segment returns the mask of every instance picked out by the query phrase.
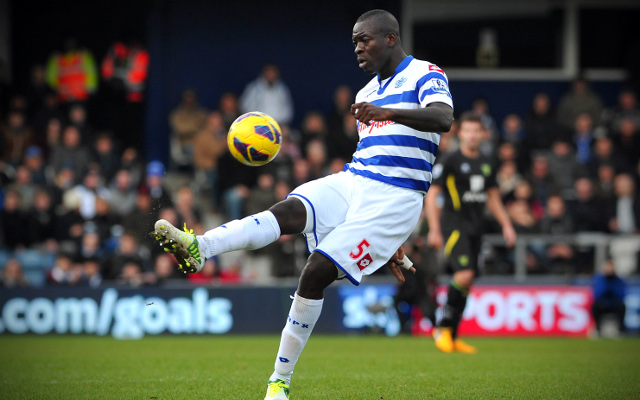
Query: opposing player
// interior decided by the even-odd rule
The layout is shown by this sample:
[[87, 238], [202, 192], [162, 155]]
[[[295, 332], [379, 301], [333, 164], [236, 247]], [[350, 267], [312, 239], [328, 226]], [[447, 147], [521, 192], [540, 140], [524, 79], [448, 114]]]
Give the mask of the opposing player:
[[448, 131], [453, 119], [453, 106], [446, 75], [435, 65], [407, 56], [401, 46], [398, 22], [389, 12], [374, 9], [359, 17], [353, 29], [353, 42], [358, 65], [368, 74], [377, 74], [357, 95], [351, 111], [357, 121], [360, 141], [351, 161], [343, 171], [302, 185], [294, 190], [287, 199], [260, 213], [229, 222], [200, 236], [180, 231], [164, 220], [156, 222], [156, 237], [166, 249], [175, 255], [184, 270], [190, 272], [199, 271], [205, 258], [237, 249], [257, 249], [277, 240], [281, 234], [303, 233], [306, 237], [310, 255], [302, 272], [282, 336], [275, 363], [275, 370], [269, 379], [266, 399], [288, 399], [290, 380], [296, 364], [321, 312], [324, 289], [337, 279], [346, 278], [357, 286], [363, 277], [388, 264], [396, 276], [403, 279], [399, 269], [403, 255], [401, 246], [419, 220], [424, 196], [430, 187], [432, 166], [435, 160], [441, 131]]
[[[444, 157], [433, 169], [434, 182], [426, 198], [426, 207], [429, 229], [427, 244], [438, 249], [444, 247], [445, 256], [454, 271], [453, 278], [448, 287], [448, 297], [441, 320], [433, 332], [436, 345], [441, 351], [448, 353], [455, 351], [467, 353], [475, 353], [477, 349], [457, 338], [457, 330], [465, 308], [468, 294], [478, 270], [478, 260], [484, 223], [483, 216], [486, 204], [501, 226], [504, 238], [508, 246], [512, 246], [516, 239], [516, 234], [504, 207], [496, 181], [496, 172], [491, 160], [481, 155], [479, 149], [483, 128], [480, 117], [475, 114], [466, 112], [459, 119], [459, 129], [460, 149]], [[444, 204], [441, 211], [436, 203], [439, 193], [444, 193]]]

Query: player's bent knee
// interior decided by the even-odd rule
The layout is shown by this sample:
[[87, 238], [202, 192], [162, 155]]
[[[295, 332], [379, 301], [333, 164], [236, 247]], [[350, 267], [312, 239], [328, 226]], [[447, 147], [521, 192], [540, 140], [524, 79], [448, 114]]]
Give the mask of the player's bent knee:
[[276, 218], [280, 227], [282, 234], [295, 234], [303, 232], [307, 221], [306, 208], [300, 199], [294, 197], [290, 197], [278, 203], [269, 209], [274, 215]]
[[466, 288], [470, 288], [473, 283], [475, 275], [474, 271], [470, 269], [465, 269], [467, 270], [463, 270], [455, 272], [453, 278], [456, 283], [462, 287]]
[[338, 271], [334, 263], [326, 257], [319, 253], [314, 252], [309, 258], [307, 263], [303, 270], [300, 278], [297, 293], [302, 297], [312, 299], [319, 299], [323, 297], [324, 289], [337, 279], [338, 275]]

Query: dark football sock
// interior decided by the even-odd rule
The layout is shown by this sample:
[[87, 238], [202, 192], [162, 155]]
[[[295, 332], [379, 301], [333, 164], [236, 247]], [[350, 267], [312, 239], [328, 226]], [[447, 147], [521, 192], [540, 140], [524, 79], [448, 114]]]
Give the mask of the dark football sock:
[[448, 287], [448, 295], [446, 303], [443, 310], [443, 316], [438, 326], [450, 328], [452, 329], [452, 336], [455, 338], [457, 331], [467, 300], [468, 291], [458, 285], [452, 280]]

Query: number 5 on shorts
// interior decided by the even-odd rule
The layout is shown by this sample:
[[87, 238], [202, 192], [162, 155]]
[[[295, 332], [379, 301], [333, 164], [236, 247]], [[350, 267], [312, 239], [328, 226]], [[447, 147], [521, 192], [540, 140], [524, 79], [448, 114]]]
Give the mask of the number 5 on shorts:
[[366, 239], [363, 239], [357, 247], [359, 249], [358, 250], [357, 254], [354, 254], [353, 250], [350, 254], [350, 257], [353, 259], [357, 259], [363, 255], [364, 250], [370, 246]]

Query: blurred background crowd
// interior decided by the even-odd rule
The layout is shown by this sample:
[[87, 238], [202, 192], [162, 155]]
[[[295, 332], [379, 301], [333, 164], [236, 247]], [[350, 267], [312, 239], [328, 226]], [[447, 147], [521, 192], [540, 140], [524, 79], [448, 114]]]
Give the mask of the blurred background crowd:
[[[359, 142], [355, 121], [349, 112], [355, 96], [351, 86], [335, 86], [332, 111], [313, 110], [300, 113], [278, 64], [265, 63], [259, 76], [244, 76], [245, 90], [221, 94], [216, 107], [204, 107], [199, 101], [199, 87], [186, 87], [164, 122], [170, 128], [170, 154], [166, 160], [146, 159], [144, 144], [145, 97], [150, 59], [148, 49], [130, 37], [114, 43], [105, 54], [96, 54], [69, 38], [62, 51], [51, 53], [42, 64], [33, 66], [28, 80], [8, 82], [0, 63], [0, 284], [7, 287], [57, 285], [151, 285], [267, 282], [278, 278], [298, 276], [308, 254], [302, 236], [285, 236], [266, 248], [252, 253], [238, 252], [209, 260], [201, 273], [187, 276], [178, 272], [175, 261], [156, 246], [148, 235], [156, 219], [165, 218], [177, 226], [185, 224], [199, 234], [226, 221], [266, 209], [302, 183], [342, 170]], [[482, 117], [486, 130], [481, 152], [495, 159], [499, 188], [518, 233], [558, 239], [529, 241], [526, 248], [526, 273], [545, 275], [591, 275], [594, 271], [594, 249], [567, 239], [578, 233], [592, 232], [625, 238], [640, 231], [640, 111], [635, 90], [622, 86], [615, 103], [606, 104], [586, 79], [576, 79], [558, 102], [542, 91], [531, 98], [527, 114], [513, 112], [500, 120], [494, 118], [489, 100], [478, 96], [470, 108]], [[283, 141], [279, 156], [268, 165], [260, 168], [245, 167], [230, 156], [225, 140], [229, 126], [241, 113], [260, 110], [274, 117], [282, 127]], [[513, 275], [514, 251], [489, 245], [483, 251], [484, 273]], [[426, 250], [425, 241], [428, 226], [422, 221], [407, 248], [418, 261]], [[457, 149], [457, 124], [449, 132], [442, 132], [438, 157]], [[637, 274], [638, 241], [630, 241], [621, 246], [635, 260], [620, 274]], [[487, 214], [489, 233], [498, 231]], [[469, 110], [455, 109], [456, 115]]]

